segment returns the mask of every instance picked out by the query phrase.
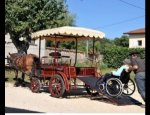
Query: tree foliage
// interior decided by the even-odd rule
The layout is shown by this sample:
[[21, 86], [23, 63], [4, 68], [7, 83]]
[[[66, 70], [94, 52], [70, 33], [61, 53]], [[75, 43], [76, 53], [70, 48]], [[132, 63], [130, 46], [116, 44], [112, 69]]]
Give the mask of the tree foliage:
[[121, 66], [122, 65], [122, 61], [126, 58], [130, 58], [129, 56], [129, 52], [133, 51], [137, 51], [140, 52], [139, 56], [143, 59], [145, 59], [145, 48], [131, 48], [116, 46], [114, 46], [110, 48], [105, 48], [105, 50], [103, 52], [103, 61], [108, 67], [117, 68]]
[[66, 1], [64, 0], [5, 0], [5, 32], [10, 34], [12, 40], [17, 49], [18, 49], [23, 46], [22, 45], [24, 42], [19, 41], [19, 38], [22, 37], [26, 37], [27, 41], [29, 41], [31, 40], [30, 33], [35, 31], [44, 29], [58, 27], [63, 26], [74, 25], [74, 15], [70, 14], [67, 8]]
[[117, 46], [128, 47], [129, 47], [129, 40], [128, 36], [121, 36], [120, 38], [116, 38], [113, 40], [115, 45]]
[[[95, 47], [98, 47], [98, 51], [101, 53], [103, 53], [105, 49], [106, 48], [107, 48], [111, 47], [115, 45], [112, 40], [107, 38], [103, 38], [103, 39], [98, 40], [100, 41], [96, 41], [96, 45], [98, 45]], [[97, 44], [97, 42], [98, 42], [98, 43]]]
[[102, 38], [104, 39], [96, 40], [95, 45], [95, 47], [97, 52], [103, 53], [106, 48], [110, 49], [108, 48], [112, 49], [111, 48], [116, 46], [117, 48], [117, 46], [122, 47], [127, 47], [128, 49], [129, 45], [129, 38], [126, 36], [121, 36], [119, 39], [119, 37], [114, 39]]

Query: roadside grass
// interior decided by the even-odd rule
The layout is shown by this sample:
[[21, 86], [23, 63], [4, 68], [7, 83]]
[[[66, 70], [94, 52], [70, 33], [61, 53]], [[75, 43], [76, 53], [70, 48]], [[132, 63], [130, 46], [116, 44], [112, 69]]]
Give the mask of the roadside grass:
[[[5, 82], [8, 82], [15, 83], [14, 77], [15, 79], [15, 74], [14, 70], [9, 69], [5, 68]], [[30, 80], [29, 81], [29, 76], [25, 75], [25, 81], [29, 82]], [[20, 72], [18, 72], [18, 78], [21, 78], [22, 73]]]

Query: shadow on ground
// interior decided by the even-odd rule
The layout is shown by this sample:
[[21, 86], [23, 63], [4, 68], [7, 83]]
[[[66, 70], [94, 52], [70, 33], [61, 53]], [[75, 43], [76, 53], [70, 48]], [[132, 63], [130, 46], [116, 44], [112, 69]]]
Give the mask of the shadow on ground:
[[82, 98], [80, 97], [85, 98], [90, 98], [92, 100], [103, 102], [116, 105], [118, 106], [133, 105], [141, 106], [143, 104], [137, 100], [136, 99], [129, 96], [126, 96], [122, 95], [118, 97], [114, 97], [106, 96], [107, 95], [100, 96], [100, 95], [96, 93], [93, 95], [88, 95], [84, 88], [80, 88], [80, 89], [73, 90], [68, 93], [65, 98], [69, 99], [76, 98]]
[[21, 109], [9, 107], [5, 107], [5, 113], [41, 113], [43, 112], [32, 111], [24, 109]]
[[5, 76], [5, 81], [8, 81], [9, 78], [6, 78]]

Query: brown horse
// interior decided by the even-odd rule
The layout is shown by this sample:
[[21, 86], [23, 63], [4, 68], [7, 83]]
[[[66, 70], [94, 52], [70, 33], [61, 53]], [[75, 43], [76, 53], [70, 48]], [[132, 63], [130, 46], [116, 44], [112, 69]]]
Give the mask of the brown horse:
[[18, 80], [18, 71], [21, 71], [22, 73], [22, 79], [24, 83], [24, 75], [26, 74], [30, 76], [31, 78], [33, 73], [32, 70], [33, 68], [37, 63], [38, 65], [39, 59], [36, 55], [32, 54], [25, 54], [13, 53], [11, 54], [9, 53], [10, 56], [9, 61], [10, 66], [14, 68], [15, 72], [15, 79]]

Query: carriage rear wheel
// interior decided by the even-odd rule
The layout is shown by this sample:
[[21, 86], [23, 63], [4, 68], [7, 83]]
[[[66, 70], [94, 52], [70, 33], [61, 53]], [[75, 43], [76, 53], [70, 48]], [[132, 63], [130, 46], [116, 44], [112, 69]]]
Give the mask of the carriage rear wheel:
[[134, 81], [131, 79], [130, 78], [127, 84], [123, 84], [123, 95], [128, 95], [126, 96], [131, 95], [135, 92], [136, 87]]
[[63, 97], [65, 91], [65, 87], [64, 82], [61, 76], [59, 75], [57, 75], [55, 76], [50, 79], [49, 86], [49, 92], [50, 92], [52, 97], [57, 97], [55, 98]]
[[39, 93], [41, 88], [41, 84], [39, 79], [34, 77], [32, 78], [31, 79], [31, 84], [30, 88], [32, 92], [37, 93]]
[[122, 87], [122, 83], [119, 79], [115, 78], [111, 78], [107, 80], [106, 83], [106, 91], [109, 96], [116, 97], [121, 95], [122, 93], [123, 88]]

